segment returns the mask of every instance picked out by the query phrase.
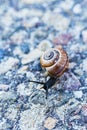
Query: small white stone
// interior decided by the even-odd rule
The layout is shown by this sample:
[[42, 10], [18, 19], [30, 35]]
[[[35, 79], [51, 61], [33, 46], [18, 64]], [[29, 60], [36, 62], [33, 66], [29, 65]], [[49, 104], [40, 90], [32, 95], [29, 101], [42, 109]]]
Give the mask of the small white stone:
[[23, 25], [26, 27], [30, 28], [34, 26], [38, 21], [39, 23], [39, 18], [37, 17], [33, 17], [33, 18], [26, 21], [23, 21]]
[[63, 10], [68, 11], [71, 9], [74, 3], [73, 1], [67, 0], [65, 1], [61, 1], [60, 6]]
[[83, 70], [87, 72], [87, 58], [83, 60], [82, 66]]
[[6, 121], [7, 123], [7, 119], [3, 118], [0, 122], [0, 129], [3, 130], [4, 129], [5, 130], [7, 128]]
[[42, 42], [38, 45], [38, 49], [40, 49], [42, 51], [46, 51], [47, 49], [52, 47], [52, 46], [51, 42], [47, 40], [45, 40], [41, 41]]
[[74, 94], [75, 98], [81, 98], [83, 94], [82, 91], [74, 91]]
[[31, 93], [30, 89], [29, 88], [25, 88], [27, 87], [23, 84], [20, 84], [16, 87], [18, 88], [17, 91], [18, 94], [22, 95], [26, 96], [25, 95], [29, 96]]
[[15, 32], [11, 37], [12, 42], [17, 44], [21, 44], [22, 43], [24, 38], [27, 36], [27, 32], [22, 30], [22, 31]]
[[87, 116], [87, 103], [85, 103], [84, 105], [83, 103], [82, 110], [82, 114], [85, 116]]
[[13, 52], [14, 55], [20, 55], [18, 56], [23, 57], [24, 53], [21, 51], [19, 47], [16, 47]]
[[87, 51], [87, 45], [85, 43], [84, 45], [80, 45], [79, 50], [80, 54], [81, 53], [85, 51]]
[[55, 126], [57, 122], [57, 119], [51, 118], [53, 117], [48, 117], [45, 122], [44, 127], [50, 130], [52, 130]]
[[5, 18], [1, 18], [0, 22], [4, 25], [2, 26], [5, 26], [5, 28], [11, 26], [11, 25], [13, 21], [12, 22], [12, 17], [7, 13], [6, 12], [4, 16], [3, 17]]
[[80, 76], [84, 74], [83, 73], [82, 69], [78, 69], [80, 68], [74, 70], [74, 72]]
[[76, 4], [73, 9], [73, 12], [76, 14], [80, 14], [82, 12], [81, 5], [80, 4]]
[[18, 59], [10, 57], [7, 61], [2, 62], [0, 65], [0, 74], [2, 74], [6, 72], [11, 69], [13, 68], [11, 67], [15, 67], [15, 65], [20, 61]]
[[71, 69], [75, 67], [76, 65], [76, 63], [75, 62], [71, 62], [70, 64], [69, 62], [69, 68]]
[[82, 33], [82, 37], [84, 42], [87, 43], [87, 30], [83, 30]]
[[26, 65], [22, 67], [18, 70], [18, 73], [23, 73], [27, 72], [28, 66]]
[[15, 106], [9, 106], [9, 109], [8, 107], [6, 114], [5, 112], [5, 116], [8, 120], [9, 119], [13, 121], [15, 121], [15, 119], [17, 116], [17, 109], [13, 107]]
[[36, 48], [37, 49], [32, 50], [29, 54], [23, 56], [22, 60], [22, 64], [26, 64], [33, 61], [38, 58], [42, 55], [42, 51], [40, 51], [40, 50]]
[[4, 91], [8, 90], [9, 86], [9, 85], [4, 84], [0, 84], [0, 89], [2, 90], [6, 90]]
[[12, 99], [15, 100], [16, 98], [15, 94], [9, 91], [10, 92], [0, 91], [0, 100], [8, 100]]

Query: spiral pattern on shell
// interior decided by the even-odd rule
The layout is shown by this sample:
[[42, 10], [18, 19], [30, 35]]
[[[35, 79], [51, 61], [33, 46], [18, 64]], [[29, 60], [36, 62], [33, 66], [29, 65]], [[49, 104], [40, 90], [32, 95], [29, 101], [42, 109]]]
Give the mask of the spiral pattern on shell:
[[63, 49], [61, 46], [55, 46], [57, 47], [53, 48], [50, 49], [45, 52], [44, 53], [41, 57], [40, 60], [42, 67], [44, 67], [50, 75], [54, 77], [59, 76], [60, 76], [68, 69], [68, 65], [69, 63], [67, 54]]

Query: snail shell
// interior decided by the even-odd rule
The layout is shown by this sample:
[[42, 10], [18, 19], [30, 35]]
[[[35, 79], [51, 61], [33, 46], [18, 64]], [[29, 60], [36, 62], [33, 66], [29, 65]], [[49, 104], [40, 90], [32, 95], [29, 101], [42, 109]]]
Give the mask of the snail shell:
[[45, 52], [44, 53], [41, 57], [40, 62], [42, 66], [43, 67], [47, 70], [48, 74], [49, 74], [54, 77], [58, 76], [58, 77], [62, 75], [68, 68], [69, 63], [67, 53], [63, 50], [61, 46], [57, 46], [54, 48], [52, 48], [48, 50]]

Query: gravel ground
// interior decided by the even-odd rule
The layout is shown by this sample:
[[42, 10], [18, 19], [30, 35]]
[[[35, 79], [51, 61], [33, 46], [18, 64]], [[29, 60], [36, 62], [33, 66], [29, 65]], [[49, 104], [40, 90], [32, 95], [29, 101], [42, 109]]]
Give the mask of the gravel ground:
[[[0, 3], [0, 130], [87, 130], [87, 0], [51, 0], [19, 0], [1, 0]], [[46, 77], [46, 71], [41, 67], [40, 60], [42, 53], [46, 50], [51, 47], [55, 47], [57, 45], [61, 45], [67, 53], [69, 58], [69, 67], [68, 71], [63, 74], [58, 80], [59, 80], [54, 86], [49, 89], [48, 94], [48, 98], [46, 99], [45, 89], [41, 89], [42, 85], [28, 81], [33, 80], [42, 82], [46, 82], [46, 80], [50, 77]]]

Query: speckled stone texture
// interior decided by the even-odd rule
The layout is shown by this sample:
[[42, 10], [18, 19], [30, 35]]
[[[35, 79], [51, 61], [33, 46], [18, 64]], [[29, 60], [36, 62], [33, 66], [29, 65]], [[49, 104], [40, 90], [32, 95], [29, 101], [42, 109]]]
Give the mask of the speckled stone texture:
[[[87, 130], [87, 0], [19, 0], [1, 0], [0, 3], [0, 130]], [[40, 58], [44, 51], [51, 47], [55, 47], [57, 45], [61, 45], [68, 55], [69, 59], [69, 68], [62, 76], [58, 78], [56, 82], [48, 91], [48, 97], [46, 100], [46, 92], [43, 88], [43, 84], [34, 83], [29, 81], [32, 80], [42, 82], [46, 82], [50, 78], [45, 71], [41, 66], [40, 62]]]

